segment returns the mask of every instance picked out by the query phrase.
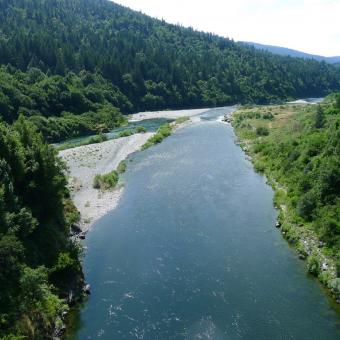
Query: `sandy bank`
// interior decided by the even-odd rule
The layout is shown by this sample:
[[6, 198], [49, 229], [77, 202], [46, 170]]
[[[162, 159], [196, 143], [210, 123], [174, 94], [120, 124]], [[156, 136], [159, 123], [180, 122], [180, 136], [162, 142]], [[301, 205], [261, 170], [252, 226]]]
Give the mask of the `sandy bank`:
[[83, 231], [88, 231], [92, 224], [97, 220], [116, 207], [122, 194], [123, 188], [118, 188], [112, 191], [108, 191], [103, 193], [92, 187], [93, 179], [96, 174], [104, 174], [116, 169], [119, 163], [126, 158], [132, 153], [140, 149], [143, 144], [154, 134], [152, 133], [147, 133], [143, 134], [137, 134], [127, 137], [107, 141], [102, 143], [87, 145], [61, 151], [58, 155], [67, 163], [70, 173], [70, 179], [69, 183], [72, 194], [72, 198], [81, 215], [81, 221], [80, 226]]
[[199, 109], [183, 110], [165, 111], [143, 112], [138, 113], [131, 115], [130, 121], [139, 121], [149, 119], [161, 118], [172, 119], [177, 119], [177, 118], [186, 116], [189, 117], [196, 116], [209, 110], [211, 110], [207, 108], [205, 109]]

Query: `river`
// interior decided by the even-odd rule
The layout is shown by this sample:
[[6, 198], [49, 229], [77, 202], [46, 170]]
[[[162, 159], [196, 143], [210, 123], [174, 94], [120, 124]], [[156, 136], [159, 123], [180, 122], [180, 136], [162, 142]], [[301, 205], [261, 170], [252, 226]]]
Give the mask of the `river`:
[[304, 262], [300, 261], [275, 227], [277, 213], [273, 206], [273, 192], [263, 177], [256, 173], [235, 141], [233, 130], [229, 125], [218, 122], [215, 118], [233, 108], [214, 109], [202, 115], [202, 120], [177, 131], [161, 144], [131, 156], [125, 179], [125, 191], [118, 207], [95, 224], [86, 241], [87, 248], [84, 263], [87, 281], [91, 284], [92, 294], [79, 313], [72, 339], [145, 339], [149, 340], [186, 339], [309, 339], [339, 339], [339, 316], [317, 282], [306, 275]]

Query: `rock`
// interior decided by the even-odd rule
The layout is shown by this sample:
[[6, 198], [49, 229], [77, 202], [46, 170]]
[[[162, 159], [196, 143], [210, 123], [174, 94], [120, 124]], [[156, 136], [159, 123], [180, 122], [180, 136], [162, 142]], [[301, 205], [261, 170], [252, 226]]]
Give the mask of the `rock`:
[[86, 284], [83, 289], [85, 294], [90, 295], [91, 293], [91, 288], [89, 284]]
[[72, 290], [70, 290], [68, 294], [67, 303], [71, 305], [73, 302], [74, 298], [74, 294]]

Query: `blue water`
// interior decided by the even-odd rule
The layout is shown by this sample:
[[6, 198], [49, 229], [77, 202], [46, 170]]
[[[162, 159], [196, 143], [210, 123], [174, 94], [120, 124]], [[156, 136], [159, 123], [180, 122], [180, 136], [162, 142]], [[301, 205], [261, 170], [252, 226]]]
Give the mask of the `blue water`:
[[[155, 119], [149, 119], [141, 121], [136, 121], [128, 122], [127, 126], [118, 127], [110, 131], [111, 132], [104, 133], [108, 139], [118, 138], [120, 133], [128, 130], [135, 131], [139, 127], [144, 127], [147, 132], [155, 132], [162, 124], [167, 123], [173, 121], [168, 119], [160, 118]], [[55, 145], [62, 146], [68, 144], [73, 144], [74, 146], [79, 145], [86, 140], [87, 140], [96, 135], [86, 135], [88, 136], [83, 136], [67, 139]]]
[[92, 288], [92, 293], [80, 314], [78, 328], [72, 338], [81, 339], [145, 339], [149, 340], [184, 339], [339, 339], [339, 317], [316, 281], [305, 275], [304, 264], [288, 246], [274, 226], [277, 215], [272, 203], [273, 193], [263, 177], [256, 174], [240, 148], [234, 143], [235, 137], [230, 126], [216, 121], [217, 117], [230, 109], [212, 110], [203, 116], [202, 121], [179, 130], [161, 144], [133, 156], [125, 177], [125, 192], [118, 207], [95, 224], [86, 241], [87, 250], [84, 262], [86, 277]]

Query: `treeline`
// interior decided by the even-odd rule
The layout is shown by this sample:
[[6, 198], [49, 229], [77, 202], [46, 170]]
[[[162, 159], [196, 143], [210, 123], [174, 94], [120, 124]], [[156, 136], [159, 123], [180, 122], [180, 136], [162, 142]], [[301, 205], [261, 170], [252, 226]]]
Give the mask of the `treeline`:
[[27, 72], [23, 72], [11, 66], [0, 66], [0, 119], [12, 124], [21, 114], [29, 118], [49, 142], [57, 142], [64, 139], [74, 137], [78, 135], [93, 134], [107, 131], [122, 124], [125, 120], [117, 107], [126, 112], [131, 112], [132, 105], [119, 89], [106, 80], [100, 75], [82, 71], [77, 75], [71, 72], [64, 76], [56, 75], [47, 75], [37, 68], [30, 68]]
[[[300, 108], [283, 107], [279, 112], [272, 111], [264, 114], [259, 109], [254, 112], [247, 110], [235, 116], [233, 123], [241, 140], [248, 141], [248, 150], [254, 157], [255, 166], [258, 170], [263, 171], [272, 179], [278, 182], [286, 190], [279, 190], [277, 197], [279, 204], [284, 204], [287, 209], [285, 214], [290, 216], [290, 220], [284, 225], [286, 236], [293, 242], [297, 241], [296, 228], [289, 228], [289, 223], [293, 222], [297, 226], [304, 226], [313, 230], [322, 242], [319, 246], [323, 245], [322, 249], [323, 253], [334, 258], [337, 265], [337, 275], [340, 279], [340, 94], [332, 97], [331, 102], [316, 107]], [[322, 262], [317, 267], [313, 267], [311, 271], [327, 283], [328, 278], [321, 273]], [[265, 134], [259, 132], [259, 128], [267, 130]], [[340, 285], [336, 289], [340, 293]], [[300, 245], [302, 250], [304, 245]]]
[[149, 17], [106, 0], [1, 0], [0, 5], [0, 64], [9, 64], [25, 72], [31, 68], [39, 68], [42, 72], [64, 76], [71, 72], [78, 74], [83, 70], [95, 74], [100, 74], [118, 88], [127, 98], [129, 104], [119, 102], [115, 105], [123, 112], [172, 108], [183, 108], [226, 105], [242, 102], [265, 103], [300, 97], [322, 96], [340, 87], [340, 69], [327, 64], [314, 61], [276, 55], [236, 43], [228, 39], [166, 23]]
[[55, 150], [44, 142], [41, 135], [37, 133], [33, 125], [20, 116], [11, 127], [0, 122], [0, 287], [0, 339], [49, 339], [55, 329], [61, 326], [63, 313], [67, 310], [66, 298], [72, 290], [74, 297], [81, 291], [83, 284], [83, 276], [79, 259], [80, 247], [69, 239], [71, 225], [78, 220], [79, 214], [70, 199], [64, 174], [64, 166], [56, 156]]

